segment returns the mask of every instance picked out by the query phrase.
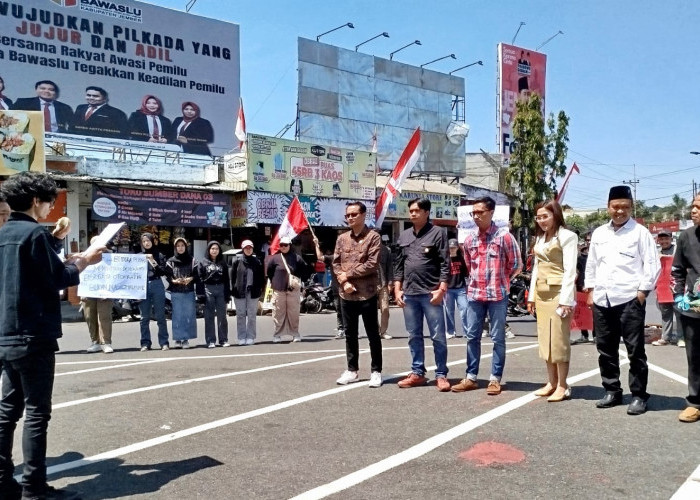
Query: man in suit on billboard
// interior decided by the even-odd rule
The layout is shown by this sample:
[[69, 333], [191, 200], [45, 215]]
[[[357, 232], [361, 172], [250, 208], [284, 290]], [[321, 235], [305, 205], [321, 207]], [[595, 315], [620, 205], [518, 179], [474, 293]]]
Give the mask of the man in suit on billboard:
[[114, 138], [126, 138], [127, 117], [125, 113], [117, 108], [113, 107], [108, 104], [108, 93], [102, 88], [95, 86], [87, 86], [85, 93], [87, 104], [79, 105], [76, 109], [70, 130], [71, 133], [90, 136]]
[[47, 132], [57, 132], [64, 133], [68, 132], [73, 116], [73, 111], [70, 106], [57, 100], [59, 93], [59, 88], [55, 83], [49, 80], [43, 80], [35, 83], [35, 90], [38, 97], [24, 98], [18, 98], [12, 106], [12, 110], [39, 111], [44, 113], [44, 130]]

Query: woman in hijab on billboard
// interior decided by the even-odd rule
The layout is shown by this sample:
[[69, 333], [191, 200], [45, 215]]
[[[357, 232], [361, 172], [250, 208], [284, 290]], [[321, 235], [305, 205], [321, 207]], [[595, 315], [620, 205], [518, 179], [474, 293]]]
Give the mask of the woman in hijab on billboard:
[[200, 108], [195, 102], [184, 102], [182, 105], [182, 116], [175, 119], [173, 123], [173, 132], [174, 138], [171, 142], [181, 145], [183, 152], [185, 153], [211, 156], [210, 150], [208, 144], [213, 142], [214, 134], [213, 129], [210, 122], [200, 116]]
[[155, 96], [151, 95], [146, 95], [142, 100], [141, 107], [130, 115], [128, 122], [129, 139], [133, 140], [160, 143], [167, 143], [172, 134], [172, 125], [170, 120], [163, 116], [163, 106], [161, 100]]

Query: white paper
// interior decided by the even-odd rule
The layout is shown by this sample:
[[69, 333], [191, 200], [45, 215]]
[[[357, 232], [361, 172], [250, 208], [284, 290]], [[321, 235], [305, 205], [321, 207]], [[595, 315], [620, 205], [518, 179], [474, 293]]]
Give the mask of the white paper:
[[99, 247], [107, 246], [107, 244], [111, 242], [124, 225], [124, 221], [119, 223], [114, 223], [108, 224], [102, 232], [95, 238], [93, 243], [90, 244], [88, 251]]

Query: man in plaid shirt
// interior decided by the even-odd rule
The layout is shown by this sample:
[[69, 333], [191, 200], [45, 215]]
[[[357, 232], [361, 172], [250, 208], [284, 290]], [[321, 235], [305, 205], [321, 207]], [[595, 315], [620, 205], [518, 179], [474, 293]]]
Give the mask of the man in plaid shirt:
[[487, 391], [488, 395], [498, 395], [501, 391], [500, 383], [505, 363], [506, 352], [505, 339], [505, 324], [509, 289], [511, 277], [519, 273], [522, 266], [519, 247], [507, 227], [498, 228], [492, 221], [496, 204], [491, 197], [483, 197], [474, 203], [472, 214], [478, 229], [467, 236], [464, 243], [464, 254], [469, 276], [467, 291], [468, 309], [467, 352], [466, 378], [451, 388], [452, 392], [463, 392], [479, 388], [477, 378], [481, 352], [481, 334], [485, 317], [489, 314], [490, 334], [493, 344], [492, 368]]

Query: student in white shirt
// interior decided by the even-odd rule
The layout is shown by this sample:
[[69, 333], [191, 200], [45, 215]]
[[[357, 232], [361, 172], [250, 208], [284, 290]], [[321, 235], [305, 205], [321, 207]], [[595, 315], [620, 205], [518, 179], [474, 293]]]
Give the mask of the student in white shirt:
[[660, 264], [655, 242], [648, 230], [631, 218], [633, 203], [631, 191], [628, 186], [616, 186], [610, 189], [607, 209], [612, 221], [594, 230], [592, 235], [585, 275], [585, 290], [588, 294], [587, 305], [592, 307], [602, 382], [607, 395], [596, 403], [597, 408], [608, 408], [622, 404], [622, 393], [618, 353], [620, 338], [624, 340], [630, 361], [629, 382], [632, 399], [626, 412], [631, 415], [639, 415], [646, 412], [648, 371], [644, 342], [644, 330], [646, 297], [654, 288], [660, 272]]

